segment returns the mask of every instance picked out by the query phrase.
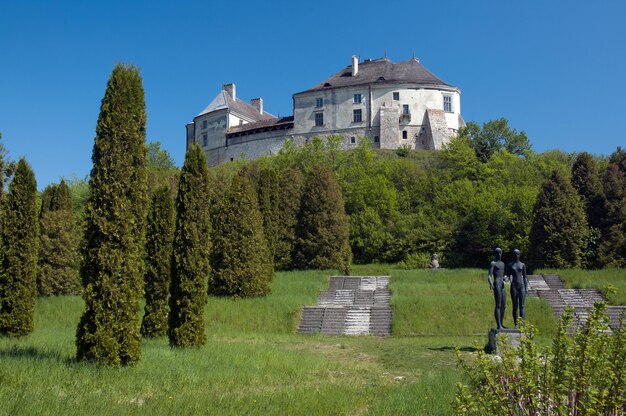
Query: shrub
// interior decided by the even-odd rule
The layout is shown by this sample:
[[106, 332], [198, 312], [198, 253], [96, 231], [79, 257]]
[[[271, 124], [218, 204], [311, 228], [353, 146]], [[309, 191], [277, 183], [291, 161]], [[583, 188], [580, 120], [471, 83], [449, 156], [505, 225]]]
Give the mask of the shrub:
[[612, 333], [608, 330], [608, 319], [604, 313], [605, 305], [600, 301], [593, 308], [586, 323], [576, 330], [574, 337], [567, 335], [572, 322], [573, 309], [567, 309], [560, 321], [558, 333], [549, 351], [542, 351], [535, 342], [536, 329], [528, 323], [523, 324], [521, 342], [518, 348], [511, 347], [505, 342], [499, 342], [500, 360], [481, 351], [473, 364], [460, 359], [460, 363], [467, 380], [467, 384], [459, 384], [454, 406], [458, 415], [483, 415], [487, 414], [510, 415], [598, 415], [621, 415], [626, 405], [626, 328], [615, 329]]

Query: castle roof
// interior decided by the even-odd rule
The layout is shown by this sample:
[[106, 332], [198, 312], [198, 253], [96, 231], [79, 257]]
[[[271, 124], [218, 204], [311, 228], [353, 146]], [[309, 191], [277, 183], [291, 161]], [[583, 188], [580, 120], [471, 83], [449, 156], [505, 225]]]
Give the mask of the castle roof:
[[239, 99], [233, 99], [229, 93], [224, 90], [222, 90], [204, 110], [196, 116], [196, 118], [205, 114], [224, 109], [227, 109], [234, 113], [238, 114], [244, 118], [249, 119], [253, 122], [263, 120], [275, 119], [274, 115], [264, 112], [262, 115], [257, 108]]
[[448, 89], [455, 89], [456, 87], [446, 83], [440, 79], [427, 69], [415, 58], [397, 63], [393, 63], [385, 57], [380, 59], [368, 60], [358, 63], [358, 70], [355, 76], [352, 75], [352, 64], [309, 89], [295, 94], [295, 95], [328, 89], [371, 84], [379, 85], [390, 84], [416, 84], [428, 87], [436, 87]]

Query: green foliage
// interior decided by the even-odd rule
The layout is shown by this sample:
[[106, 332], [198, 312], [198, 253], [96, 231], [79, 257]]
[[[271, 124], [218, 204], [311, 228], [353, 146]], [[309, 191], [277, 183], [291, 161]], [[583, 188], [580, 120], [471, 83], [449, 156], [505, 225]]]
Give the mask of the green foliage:
[[3, 226], [1, 238], [2, 242], [0, 253], [0, 334], [8, 336], [22, 336], [31, 333], [34, 329], [34, 311], [36, 299], [37, 222], [35, 202], [37, 190], [35, 176], [31, 168], [23, 158], [18, 162], [14, 177], [10, 184], [4, 207]]
[[37, 283], [38, 294], [45, 296], [53, 295], [80, 294], [81, 284], [79, 271], [80, 265], [79, 247], [81, 240], [80, 231], [71, 209], [65, 209], [45, 212], [39, 220], [39, 253]]
[[533, 223], [530, 235], [530, 243], [529, 262], [532, 267], [551, 267], [562, 268], [577, 267], [581, 265], [588, 236], [588, 230], [586, 218], [582, 204], [578, 195], [568, 180], [563, 177], [555, 170], [551, 177], [542, 187], [533, 210]]
[[605, 266], [618, 267], [622, 267], [626, 266], [626, 152], [620, 147], [609, 157], [609, 163], [604, 175], [604, 193], [605, 197], [603, 214], [602, 229], [602, 240], [599, 245], [598, 250], [599, 263]]
[[131, 365], [137, 362], [140, 356], [139, 305], [143, 289], [145, 219], [147, 202], [145, 161], [146, 157], [145, 137], [146, 119], [144, 92], [139, 71], [136, 67], [119, 64], [112, 71], [100, 109], [92, 158], [93, 162], [89, 185], [90, 191], [86, 209], [85, 243], [81, 273], [84, 290], [85, 309], [78, 326], [76, 340], [78, 361], [91, 361], [107, 365]]
[[90, 191], [89, 184], [89, 177], [87, 176], [82, 179], [74, 176], [66, 182], [70, 191], [72, 202], [73, 211], [76, 218], [81, 225], [84, 223], [86, 215], [86, 206], [89, 196]]
[[523, 324], [520, 346], [514, 349], [505, 342], [499, 342], [500, 361], [480, 351], [474, 364], [459, 360], [468, 384], [459, 384], [454, 406], [458, 415], [510, 414], [547, 415], [620, 415], [626, 405], [626, 368], [623, 364], [626, 357], [626, 328], [617, 329], [613, 332], [608, 331], [608, 319], [604, 313], [606, 307], [600, 302], [595, 305], [586, 323], [577, 329], [573, 338], [567, 334], [572, 322], [572, 309], [566, 310], [560, 322], [558, 332], [549, 351], [540, 350], [535, 340], [536, 329], [528, 323]]
[[297, 216], [300, 208], [300, 204], [304, 183], [304, 177], [299, 170], [292, 168], [283, 169], [279, 174], [279, 183], [278, 204], [279, 208], [277, 222], [278, 223], [277, 230], [278, 235], [274, 250], [275, 269], [279, 270], [290, 270], [294, 267], [292, 256], [296, 243], [296, 234]]
[[233, 179], [227, 192], [220, 202], [220, 207], [215, 221], [216, 227], [214, 231], [214, 246], [211, 255], [211, 267], [213, 271], [209, 284], [209, 293], [221, 296], [230, 296], [241, 298], [267, 295], [270, 291], [274, 272], [273, 259], [266, 239], [263, 233], [263, 223], [255, 190], [249, 180], [244, 175], [237, 175]]
[[345, 151], [340, 148], [343, 141], [343, 136], [330, 136], [326, 138], [315, 137], [308, 141], [302, 147], [290, 140], [286, 140], [283, 146], [276, 156], [273, 162], [279, 169], [290, 168], [297, 168], [306, 173], [316, 166], [326, 166], [332, 168], [340, 166], [345, 157]]
[[154, 193], [161, 187], [166, 186], [172, 190], [176, 189], [180, 171], [175, 165], [174, 161], [169, 152], [161, 148], [161, 143], [157, 141], [146, 144], [147, 150], [147, 159], [146, 163], [147, 169], [148, 190], [150, 194]]
[[172, 266], [170, 290], [168, 329], [169, 344], [174, 347], [200, 346], [206, 342], [205, 326], [203, 311], [207, 301], [207, 278], [210, 272], [209, 257], [211, 250], [211, 224], [209, 216], [209, 181], [207, 164], [205, 154], [199, 146], [191, 145], [187, 151], [179, 182], [176, 203], [176, 215], [172, 254]]
[[528, 156], [531, 151], [531, 146], [524, 131], [519, 132], [509, 127], [508, 122], [504, 117], [499, 119], [490, 121], [483, 124], [482, 128], [477, 124], [473, 122], [469, 122], [463, 127], [459, 131], [458, 135], [468, 139], [478, 158], [483, 162], [488, 161], [499, 149], [504, 149], [510, 153], [521, 156]]
[[295, 257], [299, 268], [337, 269], [347, 274], [350, 272], [351, 254], [349, 243], [349, 220], [345, 212], [344, 203], [341, 189], [333, 173], [327, 168], [314, 166], [307, 176], [302, 196], [301, 205], [298, 217], [297, 232], [298, 240]]
[[256, 185], [258, 200], [258, 205], [261, 215], [264, 235], [266, 239], [272, 257], [274, 260], [279, 234], [278, 228], [279, 226], [279, 213], [282, 208], [279, 202], [280, 197], [279, 192], [279, 186], [278, 175], [275, 169], [269, 167], [265, 167], [260, 170], [258, 181]]
[[596, 164], [593, 157], [589, 153], [583, 152], [578, 155], [572, 166], [572, 175], [571, 180], [573, 185], [580, 197], [584, 207], [589, 228], [588, 240], [583, 262], [583, 265], [587, 267], [595, 267], [600, 266], [598, 255], [598, 246], [604, 214], [604, 204], [605, 200], [601, 183]]
[[401, 146], [397, 148], [395, 152], [397, 156], [402, 157], [407, 157], [409, 154], [411, 149], [409, 145], [404, 144], [404, 145]]
[[174, 227], [174, 206], [170, 189], [164, 185], [153, 194], [148, 215], [146, 236], [145, 281], [145, 297], [146, 301], [143, 319], [141, 325], [141, 334], [145, 337], [159, 337], [167, 334], [169, 308], [168, 303], [170, 282], [172, 253], [172, 242]]

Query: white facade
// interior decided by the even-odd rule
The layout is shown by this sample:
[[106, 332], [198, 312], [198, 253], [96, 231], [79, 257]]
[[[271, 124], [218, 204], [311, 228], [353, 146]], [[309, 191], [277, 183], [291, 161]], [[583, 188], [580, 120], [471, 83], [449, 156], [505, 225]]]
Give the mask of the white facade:
[[187, 125], [187, 143], [192, 141], [201, 145], [207, 154], [210, 167], [225, 161], [243, 158], [253, 159], [265, 154], [274, 154], [279, 151], [286, 138], [301, 143], [316, 136], [340, 135], [344, 137], [344, 147], [348, 148], [355, 145], [358, 137], [367, 137], [378, 147], [391, 149], [406, 146], [416, 149], [440, 149], [463, 124], [461, 115], [460, 90], [441, 81], [428, 71], [415, 59], [394, 64], [384, 59], [360, 63], [353, 58], [352, 65], [309, 90], [293, 95], [293, 117], [279, 119], [263, 112], [261, 99], [253, 99], [250, 105], [235, 99], [235, 84], [228, 84], [205, 110]]

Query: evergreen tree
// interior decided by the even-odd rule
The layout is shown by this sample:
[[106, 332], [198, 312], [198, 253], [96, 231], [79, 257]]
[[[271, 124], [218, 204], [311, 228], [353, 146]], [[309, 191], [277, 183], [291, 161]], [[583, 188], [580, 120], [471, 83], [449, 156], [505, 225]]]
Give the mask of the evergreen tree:
[[530, 234], [530, 244], [529, 263], [534, 267], [543, 267], [566, 268], [580, 266], [585, 248], [588, 234], [587, 223], [583, 207], [579, 197], [572, 185], [555, 170], [550, 178], [543, 186], [538, 196], [533, 212], [533, 223]]
[[346, 274], [350, 271], [351, 253], [349, 243], [349, 220], [345, 212], [343, 196], [334, 174], [327, 168], [314, 166], [306, 178], [298, 219], [297, 230], [298, 242], [296, 250], [297, 265], [301, 268], [328, 269], [338, 269]]
[[14, 177], [10, 184], [4, 208], [4, 226], [2, 232], [2, 249], [0, 253], [0, 333], [9, 336], [19, 336], [26, 335], [32, 332], [34, 328], [34, 311], [36, 300], [36, 269], [37, 245], [36, 222], [37, 218], [35, 202], [37, 193], [35, 177], [31, 168], [23, 158], [18, 162]]
[[585, 267], [600, 267], [598, 251], [600, 240], [602, 223], [604, 215], [604, 209], [605, 199], [600, 179], [594, 159], [589, 153], [583, 152], [578, 155], [572, 166], [572, 175], [571, 180], [573, 185], [580, 197], [584, 207], [589, 228], [588, 241], [583, 263]]
[[279, 200], [277, 205], [279, 205], [277, 223], [278, 221], [277, 231], [278, 235], [274, 250], [275, 268], [278, 270], [290, 270], [295, 267], [292, 257], [297, 240], [296, 233], [297, 218], [300, 206], [304, 182], [304, 177], [298, 169], [288, 168], [281, 171], [279, 178]]
[[90, 192], [86, 210], [85, 238], [81, 272], [85, 309], [78, 326], [76, 342], [78, 361], [93, 361], [107, 365], [133, 365], [140, 358], [139, 305], [143, 290], [144, 242], [147, 198], [145, 133], [146, 129], [146, 118], [144, 94], [140, 73], [136, 67], [119, 64], [112, 71], [100, 109], [93, 152], [93, 166], [89, 182]]
[[163, 186], [153, 194], [147, 223], [146, 246], [145, 296], [146, 300], [145, 311], [141, 327], [141, 334], [145, 337], [159, 337], [167, 334], [168, 316], [169, 307], [168, 302], [171, 269], [172, 247], [172, 241], [174, 225], [174, 207], [169, 186]]
[[281, 208], [279, 204], [279, 189], [278, 176], [276, 170], [272, 168], [262, 168], [260, 171], [258, 185], [257, 184], [258, 205], [261, 213], [263, 226], [264, 235], [267, 240], [271, 255], [274, 259], [278, 237], [278, 222], [279, 212]]
[[41, 195], [41, 204], [40, 208], [39, 217], [41, 218], [45, 213], [53, 210], [53, 202], [54, 196], [56, 192], [57, 186], [56, 184], [48, 184], [44, 189]]
[[602, 240], [598, 250], [598, 254], [601, 264], [605, 266], [620, 267], [626, 266], [626, 151], [620, 147], [609, 157], [609, 164], [604, 175], [604, 190], [605, 200], [602, 227]]
[[53, 195], [52, 205], [52, 210], [61, 211], [67, 210], [71, 211], [73, 208], [72, 196], [69, 187], [63, 178], [57, 187]]
[[209, 257], [211, 250], [211, 224], [209, 214], [208, 168], [205, 155], [200, 147], [193, 145], [188, 148], [180, 178], [176, 202], [176, 217], [173, 243], [168, 328], [169, 344], [175, 347], [200, 346], [206, 342], [203, 313], [207, 300], [207, 278], [210, 272]]
[[580, 196], [586, 211], [588, 222], [591, 227], [598, 228], [601, 226], [602, 216], [602, 205], [604, 197], [602, 190], [602, 186], [594, 159], [589, 153], [583, 152], [578, 155], [572, 167], [572, 184]]
[[263, 220], [260, 213], [256, 194], [252, 185], [248, 179], [240, 174], [233, 178], [229, 189], [220, 202], [220, 208], [215, 223], [216, 225], [213, 250], [211, 254], [211, 265], [213, 272], [209, 287], [210, 294], [241, 297], [263, 296], [270, 292], [274, 272], [273, 259], [263, 232]]

